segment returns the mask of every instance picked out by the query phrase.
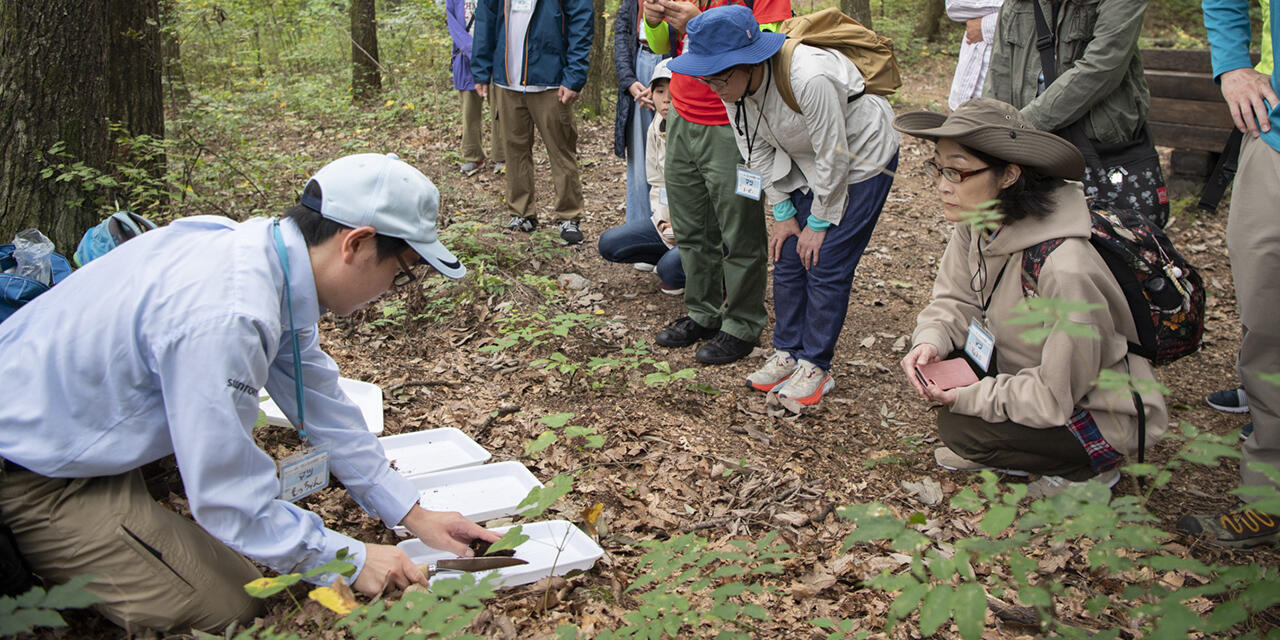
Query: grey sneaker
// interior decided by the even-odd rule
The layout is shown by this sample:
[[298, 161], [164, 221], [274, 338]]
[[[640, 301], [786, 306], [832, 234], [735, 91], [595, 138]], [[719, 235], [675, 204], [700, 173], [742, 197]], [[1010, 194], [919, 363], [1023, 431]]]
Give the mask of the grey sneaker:
[[496, 175], [505, 175], [507, 171], [505, 162], [495, 162], [493, 166], [493, 173]]
[[785, 383], [776, 389], [777, 396], [781, 400], [788, 400], [804, 406], [813, 406], [818, 404], [826, 393], [834, 387], [834, 380], [828, 371], [824, 371], [816, 365], [804, 359], [799, 359], [794, 372]]
[[537, 219], [518, 216], [513, 216], [506, 225], [506, 229], [521, 231], [525, 233], [530, 233], [536, 229], [537, 225]]
[[559, 224], [560, 236], [563, 241], [570, 245], [576, 245], [582, 243], [584, 236], [580, 229], [576, 220], [562, 220]]
[[473, 175], [479, 171], [483, 165], [483, 161], [476, 162], [468, 161], [460, 165], [460, 169], [461, 173], [467, 176]]
[[785, 351], [776, 350], [767, 360], [762, 367], [748, 376], [746, 382], [748, 387], [764, 392], [769, 392], [789, 378], [796, 370], [797, 360]]
[[1220, 411], [1231, 413], [1244, 413], [1249, 412], [1248, 399], [1245, 390], [1241, 387], [1216, 391], [1206, 396], [1206, 402], [1210, 407]]
[[1174, 526], [1179, 532], [1189, 535], [1208, 534], [1211, 541], [1221, 546], [1239, 548], [1253, 547], [1262, 544], [1272, 544], [1280, 540], [1280, 524], [1275, 516], [1249, 508], [1245, 508], [1239, 511], [1219, 515], [1199, 514], [1190, 514], [1182, 516]]
[[637, 262], [633, 264], [633, 268], [638, 271], [645, 272], [653, 272], [657, 266], [655, 264], [644, 262]]
[[1042, 476], [1027, 484], [1027, 498], [1048, 498], [1059, 494], [1074, 486], [1081, 486], [1089, 482], [1100, 482], [1110, 489], [1119, 481], [1120, 475], [1119, 469], [1112, 469], [1101, 473], [1086, 481], [1071, 481], [1058, 476]]
[[1014, 476], [1028, 476], [1027, 472], [1019, 470], [990, 467], [964, 458], [947, 447], [941, 447], [934, 450], [935, 462], [941, 467], [948, 470], [967, 472], [976, 472], [987, 470]]

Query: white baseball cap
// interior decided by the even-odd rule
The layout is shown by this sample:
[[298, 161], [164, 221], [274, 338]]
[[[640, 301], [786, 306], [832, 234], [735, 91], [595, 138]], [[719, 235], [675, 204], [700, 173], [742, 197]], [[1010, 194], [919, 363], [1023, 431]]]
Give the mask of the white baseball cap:
[[672, 78], [672, 73], [668, 66], [669, 58], [661, 60], [655, 67], [648, 85], [652, 86], [654, 82], [660, 79], [666, 79], [670, 81]]
[[369, 154], [348, 155], [324, 166], [308, 181], [299, 203], [319, 213], [326, 218], [354, 228], [369, 226], [381, 235], [403, 239], [428, 263], [441, 273], [455, 279], [465, 276], [466, 269], [454, 255], [438, 240], [436, 223], [439, 206], [439, 192], [431, 180], [415, 168], [402, 161], [394, 154]]

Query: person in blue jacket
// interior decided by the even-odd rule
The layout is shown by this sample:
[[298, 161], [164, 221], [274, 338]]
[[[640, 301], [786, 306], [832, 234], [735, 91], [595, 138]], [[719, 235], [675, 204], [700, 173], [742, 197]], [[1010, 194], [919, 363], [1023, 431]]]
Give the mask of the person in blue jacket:
[[584, 207], [577, 157], [577, 133], [571, 106], [586, 83], [594, 28], [594, 12], [591, 0], [478, 0], [471, 64], [477, 93], [482, 97], [489, 95], [490, 83], [498, 87], [500, 117], [506, 138], [507, 162], [506, 202], [512, 216], [506, 228], [531, 233], [538, 225], [533, 203], [535, 193], [532, 155], [533, 135], [535, 127], [547, 149], [556, 196], [553, 211], [559, 222], [560, 237], [568, 244], [579, 244], [584, 239], [579, 224]]
[[[483, 107], [485, 100], [476, 93], [470, 67], [472, 52], [476, 0], [446, 0], [446, 22], [453, 45], [452, 56], [452, 74], [454, 86], [460, 93], [462, 104], [462, 153], [461, 173], [472, 175], [485, 164], [483, 146]], [[490, 100], [490, 107], [493, 113], [492, 148], [490, 158], [493, 162], [493, 171], [497, 174], [505, 173], [505, 143], [496, 105]]]
[[[366, 543], [327, 528], [320, 516], [291, 502], [327, 483], [331, 470], [361, 507], [390, 527], [400, 523], [430, 546], [469, 556], [468, 542], [500, 537], [454, 514], [423, 509], [417, 489], [392, 467], [381, 444], [368, 430], [360, 410], [340, 389], [337, 364], [320, 349], [317, 321], [326, 310], [344, 316], [415, 278], [411, 265], [426, 262], [449, 277], [462, 277], [466, 269], [435, 237], [439, 193], [428, 178], [392, 155], [364, 154], [340, 158], [321, 169], [306, 185], [299, 203], [280, 219], [254, 218], [241, 223], [215, 216], [188, 217], [133, 239], [81, 268], [0, 325], [0, 475], [0, 517], [12, 530], [22, 555], [47, 585], [93, 575], [85, 589], [103, 599], [95, 608], [127, 630], [221, 631], [232, 622], [247, 624], [260, 613], [262, 601], [248, 596], [243, 586], [261, 575], [246, 556], [280, 573], [309, 572], [347, 550], [356, 569], [351, 585], [370, 596], [390, 585], [426, 584], [425, 574], [396, 546]], [[292, 457], [272, 456], [254, 441], [262, 388], [266, 388], [298, 430], [303, 447]], [[193, 521], [158, 504], [147, 491], [140, 467], [168, 455], [175, 456]], [[323, 573], [309, 580], [326, 586], [336, 576]]]
[[[1210, 43], [1213, 72], [1237, 128], [1244, 133], [1229, 211], [1227, 241], [1242, 330], [1242, 340], [1236, 363], [1253, 420], [1253, 430], [1242, 446], [1240, 495], [1251, 504], [1280, 489], [1265, 472], [1280, 469], [1280, 386], [1273, 377], [1280, 373], [1280, 325], [1274, 318], [1280, 303], [1280, 216], [1275, 205], [1280, 199], [1280, 84], [1275, 76], [1255, 71], [1249, 53], [1251, 36], [1249, 0], [1203, 0], [1202, 9]], [[1219, 514], [1189, 514], [1178, 520], [1177, 529], [1189, 533], [1205, 533], [1215, 542], [1224, 546], [1245, 547], [1280, 541], [1280, 517], [1250, 504]], [[1269, 6], [1271, 41], [1280, 36], [1280, 1]], [[1278, 56], [1272, 48], [1273, 69]]]

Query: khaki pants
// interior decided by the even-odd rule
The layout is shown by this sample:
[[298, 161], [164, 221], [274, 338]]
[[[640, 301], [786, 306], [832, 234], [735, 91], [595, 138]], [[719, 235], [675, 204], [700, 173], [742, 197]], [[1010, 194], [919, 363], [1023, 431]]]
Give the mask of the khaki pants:
[[1245, 135], [1229, 210], [1227, 240], [1243, 335], [1238, 362], [1239, 374], [1247, 393], [1255, 433], [1242, 445], [1241, 482], [1246, 486], [1266, 486], [1272, 484], [1263, 474], [1247, 469], [1250, 463], [1264, 463], [1280, 468], [1280, 387], [1259, 378], [1259, 374], [1280, 374], [1280, 323], [1275, 318], [1280, 306], [1280, 211], [1275, 203], [1280, 202], [1280, 153], [1261, 140]]
[[553, 213], [558, 220], [577, 220], [584, 210], [577, 155], [577, 135], [571, 106], [560, 103], [556, 89], [531, 94], [513, 91], [492, 85], [499, 95], [498, 108], [506, 142], [507, 171], [506, 200], [511, 214], [536, 220], [537, 216], [531, 205], [535, 194], [532, 152], [535, 127], [547, 149], [556, 197]]
[[139, 470], [109, 478], [53, 479], [23, 470], [0, 471], [0, 516], [14, 531], [20, 549], [36, 573], [48, 584], [58, 584], [80, 575], [96, 576], [85, 588], [104, 600], [94, 608], [129, 632], [198, 629], [216, 633], [232, 622], [249, 623], [262, 612], [262, 601], [248, 596], [242, 586], [262, 575], [249, 561], [204, 531], [198, 524], [159, 505], [148, 493]]
[[1033, 474], [1058, 476], [1074, 481], [1084, 481], [1095, 476], [1088, 453], [1066, 426], [1043, 429], [1027, 427], [1013, 422], [990, 423], [980, 418], [953, 413], [944, 406], [938, 409], [937, 422], [940, 438], [955, 453], [966, 459], [994, 468], [1026, 471]]
[[[473, 91], [460, 91], [462, 104], [462, 158], [464, 162], [482, 163], [485, 159], [483, 148], [483, 108], [485, 100]], [[490, 109], [493, 121], [492, 132], [492, 143], [490, 160], [495, 163], [505, 163], [505, 144], [497, 102], [497, 92], [490, 93]]]

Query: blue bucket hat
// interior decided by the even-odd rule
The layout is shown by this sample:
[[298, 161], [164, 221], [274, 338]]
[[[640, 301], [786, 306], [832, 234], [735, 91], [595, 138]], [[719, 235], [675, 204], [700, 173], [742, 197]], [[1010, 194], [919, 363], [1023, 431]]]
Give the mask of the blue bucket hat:
[[762, 32], [751, 10], [741, 5], [730, 5], [709, 10], [697, 16], [688, 22], [686, 33], [687, 37], [684, 54], [670, 60], [669, 67], [673, 72], [691, 76], [704, 76], [713, 75], [734, 66], [759, 63], [771, 57], [780, 50], [787, 37], [781, 33]]

